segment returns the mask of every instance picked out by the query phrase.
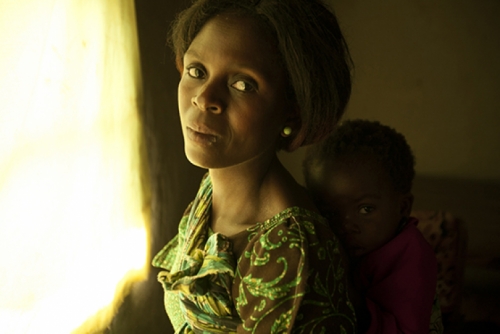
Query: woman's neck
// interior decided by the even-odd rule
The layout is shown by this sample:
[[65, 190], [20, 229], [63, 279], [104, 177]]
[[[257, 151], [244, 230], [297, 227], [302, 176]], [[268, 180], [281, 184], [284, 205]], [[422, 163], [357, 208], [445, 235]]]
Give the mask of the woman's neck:
[[212, 227], [214, 231], [229, 235], [233, 234], [245, 229], [258, 222], [268, 219], [288, 207], [288, 199], [285, 195], [286, 189], [294, 180], [276, 156], [268, 159], [267, 164], [257, 160], [240, 165], [222, 169], [213, 169], [209, 171], [213, 187], [212, 198]]

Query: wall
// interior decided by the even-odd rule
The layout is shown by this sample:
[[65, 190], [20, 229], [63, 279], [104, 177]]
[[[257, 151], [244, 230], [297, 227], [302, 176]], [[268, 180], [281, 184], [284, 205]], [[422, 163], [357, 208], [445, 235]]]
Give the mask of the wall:
[[[498, 282], [493, 288], [488, 282], [496, 280], [500, 273], [500, 135], [500, 2], [493, 0], [444, 0], [440, 1], [420, 0], [387, 0], [381, 1], [331, 0], [350, 48], [355, 67], [353, 93], [345, 117], [376, 120], [393, 127], [405, 135], [415, 154], [417, 163], [413, 193], [415, 197], [414, 209], [447, 210], [464, 221], [468, 235], [467, 264], [465, 275], [465, 284], [469, 291], [488, 290], [488, 294], [500, 290]], [[299, 182], [303, 182], [301, 164], [305, 150], [303, 148], [293, 153], [280, 153], [280, 158]]]
[[[394, 127], [405, 135], [413, 148], [417, 159], [417, 173], [423, 175], [486, 180], [500, 182], [500, 96], [498, 92], [500, 83], [500, 2], [493, 0], [445, 0], [441, 1], [421, 0], [387, 0], [383, 1], [331, 0], [351, 50], [355, 68], [353, 93], [345, 118], [361, 118], [377, 120]], [[290, 157], [285, 156], [284, 161], [301, 181], [300, 164], [303, 154], [301, 150]]]

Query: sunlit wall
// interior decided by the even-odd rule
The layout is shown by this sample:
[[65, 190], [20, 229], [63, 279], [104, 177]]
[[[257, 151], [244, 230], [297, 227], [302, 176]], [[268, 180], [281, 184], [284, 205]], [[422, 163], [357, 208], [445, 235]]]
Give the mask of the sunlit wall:
[[0, 333], [69, 333], [97, 311], [120, 297], [115, 295], [118, 286], [122, 286], [126, 276], [140, 279], [145, 276], [146, 240], [145, 221], [147, 217], [140, 174], [139, 144], [140, 130], [137, 112], [140, 81], [134, 7], [132, 0], [1, 0], [0, 7]]

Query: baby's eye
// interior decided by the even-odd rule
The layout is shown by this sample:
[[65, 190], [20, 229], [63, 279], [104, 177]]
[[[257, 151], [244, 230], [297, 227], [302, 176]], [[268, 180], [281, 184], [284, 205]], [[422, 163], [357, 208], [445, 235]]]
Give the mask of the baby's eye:
[[204, 74], [202, 70], [196, 67], [189, 67], [191, 68], [187, 68], [187, 74], [191, 77], [196, 79], [200, 79], [202, 78]]
[[249, 92], [254, 90], [255, 89], [253, 85], [247, 82], [242, 80], [239, 80], [237, 81], [231, 85], [234, 88], [240, 91], [245, 92]]
[[363, 214], [367, 214], [371, 213], [374, 209], [373, 207], [369, 206], [364, 206], [360, 208], [359, 213]]

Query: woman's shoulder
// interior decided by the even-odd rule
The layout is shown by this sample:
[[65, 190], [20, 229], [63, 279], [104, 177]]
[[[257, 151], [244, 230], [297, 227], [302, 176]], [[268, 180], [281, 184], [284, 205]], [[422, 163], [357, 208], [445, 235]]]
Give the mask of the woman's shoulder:
[[318, 212], [309, 208], [304, 207], [300, 206], [291, 206], [286, 208], [264, 222], [258, 223], [264, 228], [283, 223], [291, 219], [293, 219], [298, 222], [306, 221], [317, 222], [327, 224], [325, 218]]
[[354, 314], [345, 290], [347, 283], [345, 273], [346, 259], [340, 249], [339, 241], [329, 228], [325, 219], [316, 212], [300, 207], [290, 207], [264, 222], [254, 225], [249, 231], [246, 247], [239, 258], [238, 267], [233, 290], [236, 306], [245, 321], [245, 327], [253, 328], [264, 319], [285, 319], [298, 332], [310, 332], [315, 328], [338, 326], [345, 321], [345, 328], [353, 327]]
[[316, 211], [306, 208], [298, 206], [292, 206], [285, 209], [263, 222], [259, 222], [246, 230], [251, 234], [249, 235], [267, 235], [275, 233], [282, 235], [292, 231], [301, 232], [299, 236], [303, 237], [315, 235], [320, 231], [328, 234], [333, 233], [330, 229], [327, 220]]
[[339, 242], [337, 237], [330, 228], [325, 218], [315, 211], [310, 210], [299, 206], [294, 206], [285, 209], [264, 222], [260, 222], [247, 229], [244, 234], [244, 244], [239, 255], [259, 253], [267, 258], [270, 254], [274, 254], [287, 258], [302, 259], [304, 262], [322, 255], [317, 254], [324, 252], [330, 253], [339, 251]]

